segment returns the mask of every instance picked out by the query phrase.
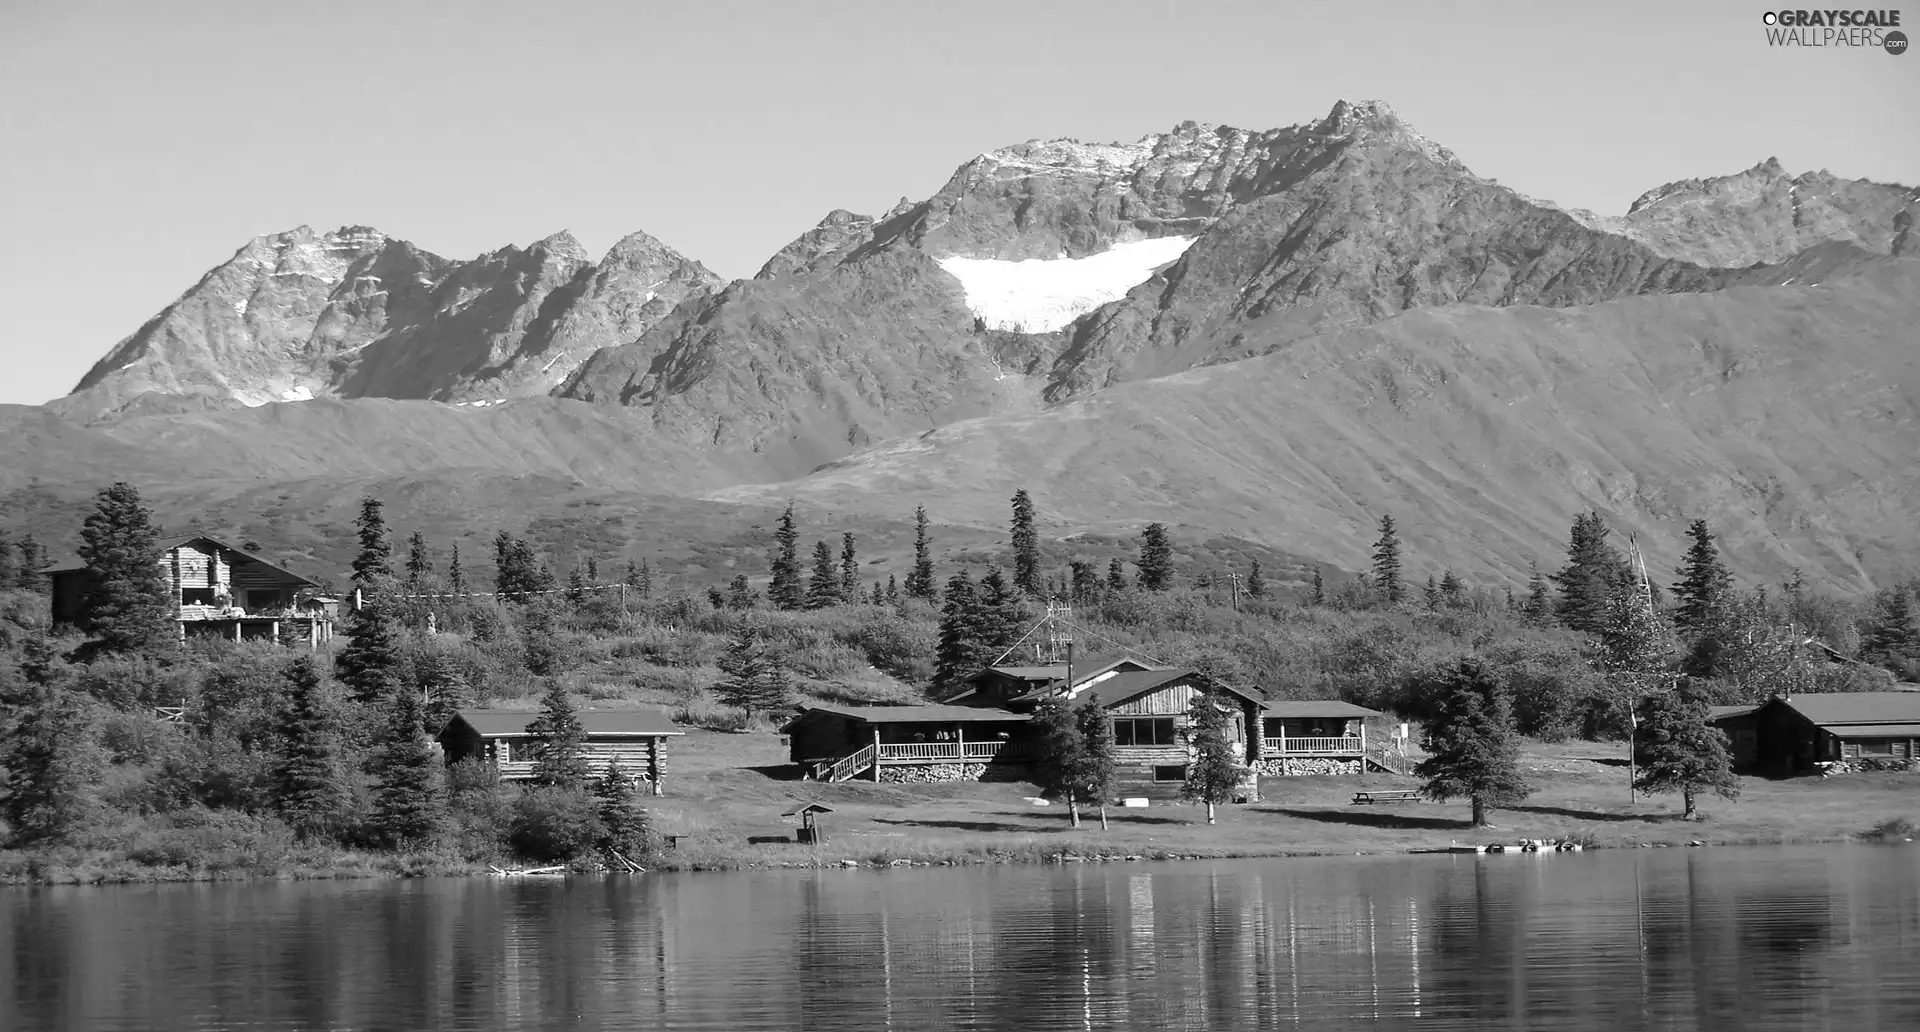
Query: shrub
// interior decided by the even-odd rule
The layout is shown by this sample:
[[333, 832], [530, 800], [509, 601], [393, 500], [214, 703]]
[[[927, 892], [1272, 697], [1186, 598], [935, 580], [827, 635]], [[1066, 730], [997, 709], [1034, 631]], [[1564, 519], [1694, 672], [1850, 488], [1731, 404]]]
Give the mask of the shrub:
[[1898, 817], [1883, 821], [1861, 835], [1862, 840], [1877, 842], [1899, 842], [1911, 840], [1920, 834], [1920, 826], [1909, 818]]
[[531, 788], [523, 791], [513, 803], [509, 842], [516, 853], [532, 861], [565, 862], [592, 851], [607, 833], [598, 813], [598, 802], [589, 792], [579, 789]]

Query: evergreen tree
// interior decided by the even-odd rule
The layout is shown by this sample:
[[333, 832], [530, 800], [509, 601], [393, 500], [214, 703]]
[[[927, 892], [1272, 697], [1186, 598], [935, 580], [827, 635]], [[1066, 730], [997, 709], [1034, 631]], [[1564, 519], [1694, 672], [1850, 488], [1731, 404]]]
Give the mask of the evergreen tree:
[[0, 532], [0, 589], [24, 586], [25, 577], [23, 576], [22, 563], [15, 544], [6, 534]]
[[1710, 791], [1728, 799], [1738, 799], [1739, 781], [1732, 773], [1726, 733], [1708, 723], [1709, 709], [1706, 699], [1689, 686], [1677, 690], [1641, 698], [1634, 743], [1635, 790], [1646, 793], [1679, 791], [1683, 796], [1683, 820], [1696, 820], [1696, 795]]
[[40, 571], [48, 565], [47, 555], [31, 533], [23, 536], [16, 546], [18, 558], [18, 576], [14, 586], [22, 590], [41, 592], [49, 591], [49, 581]]
[[535, 758], [533, 772], [535, 782], [544, 787], [575, 789], [583, 786], [590, 775], [583, 755], [587, 741], [586, 732], [563, 686], [556, 681], [544, 692], [540, 715], [529, 722], [526, 729], [532, 737], [532, 747]]
[[717, 699], [724, 704], [742, 708], [745, 722], [750, 722], [755, 711], [766, 712], [790, 705], [791, 689], [785, 669], [766, 641], [750, 627], [742, 626], [736, 630], [725, 653], [717, 663], [725, 676], [711, 688]]
[[1435, 716], [1426, 727], [1423, 744], [1430, 756], [1415, 767], [1414, 775], [1425, 780], [1424, 793], [1437, 801], [1465, 797], [1471, 800], [1473, 826], [1486, 826], [1489, 807], [1515, 805], [1532, 792], [1518, 766], [1518, 750], [1507, 693], [1476, 659], [1463, 659], [1447, 671], [1438, 687]]
[[350, 795], [339, 759], [337, 732], [322, 693], [319, 671], [311, 656], [298, 656], [283, 672], [285, 705], [281, 728], [284, 740], [272, 790], [273, 806], [280, 817], [304, 839], [326, 839], [338, 834], [350, 803]]
[[587, 580], [584, 569], [580, 565], [576, 564], [569, 573], [566, 597], [568, 603], [576, 608], [584, 604], [587, 598]]
[[1556, 615], [1564, 625], [1577, 631], [1599, 634], [1606, 623], [1608, 600], [1619, 586], [1632, 579], [1620, 554], [1606, 543], [1609, 532], [1598, 512], [1589, 512], [1575, 517], [1570, 534], [1566, 566], [1551, 577], [1561, 592], [1555, 608]]
[[457, 597], [466, 595], [467, 587], [457, 539], [452, 545], [447, 577], [448, 590]]
[[957, 693], [979, 669], [979, 656], [985, 649], [979, 599], [973, 582], [964, 569], [955, 573], [947, 583], [939, 628], [933, 688], [937, 698]]
[[1435, 579], [1430, 573], [1423, 589], [1423, 602], [1426, 609], [1433, 611], [1438, 610], [1441, 600], [1441, 595]]
[[1191, 723], [1190, 733], [1195, 755], [1188, 769], [1182, 797], [1206, 803], [1208, 825], [1216, 824], [1216, 804], [1232, 802], [1235, 790], [1245, 778], [1246, 771], [1231, 736], [1231, 719], [1227, 707], [1232, 704], [1209, 685], [1195, 695], [1189, 714]]
[[933, 574], [933, 566], [930, 549], [929, 521], [923, 506], [917, 506], [914, 515], [915, 525], [914, 563], [904, 586], [907, 593], [910, 597], [931, 601], [937, 597]]
[[1458, 608], [1464, 605], [1466, 601], [1466, 587], [1459, 577], [1450, 568], [1445, 571], [1439, 585], [1439, 593], [1442, 604], [1451, 608]]
[[1075, 717], [1064, 694], [1045, 697], [1036, 705], [1031, 718], [1032, 733], [1035, 737], [1038, 759], [1033, 765], [1034, 779], [1045, 794], [1064, 798], [1068, 807], [1070, 827], [1080, 827], [1079, 805], [1081, 794], [1078, 778], [1082, 765], [1085, 742], [1078, 728]]
[[1098, 599], [1100, 590], [1099, 575], [1095, 565], [1092, 561], [1074, 560], [1070, 564], [1070, 599], [1074, 605], [1090, 605]]
[[727, 595], [716, 586], [709, 585], [707, 589], [707, 597], [709, 604], [716, 612], [724, 610], [727, 605]]
[[176, 610], [172, 587], [162, 568], [163, 553], [159, 541], [160, 530], [134, 487], [121, 481], [96, 494], [96, 509], [85, 518], [79, 552], [91, 577], [85, 601], [85, 628], [95, 637], [83, 650], [83, 654], [155, 654], [173, 647], [179, 632], [173, 621]]
[[586, 569], [586, 577], [589, 584], [594, 585], [599, 585], [599, 573], [597, 563], [597, 556], [590, 554], [586, 557], [585, 567]]
[[978, 593], [979, 605], [979, 622], [983, 652], [979, 659], [982, 665], [995, 659], [1019, 638], [1027, 617], [1022, 595], [1010, 586], [999, 568], [993, 567], [981, 580]]
[[14, 847], [57, 844], [79, 829], [88, 819], [99, 774], [91, 715], [81, 696], [65, 684], [66, 671], [43, 636], [27, 638], [17, 670], [0, 670], [0, 814]]
[[1504, 586], [1504, 601], [1505, 611], [1509, 617], [1520, 617], [1521, 609], [1519, 601], [1513, 590], [1511, 584]]
[[387, 699], [399, 685], [401, 661], [393, 614], [386, 600], [377, 596], [369, 600], [351, 614], [348, 630], [348, 644], [335, 657], [335, 676], [347, 686], [354, 701], [365, 705]]
[[558, 673], [562, 658], [557, 635], [559, 622], [557, 608], [550, 596], [536, 596], [523, 607], [520, 620], [525, 664], [530, 674], [545, 676]]
[[1014, 567], [1013, 583], [1016, 589], [1028, 595], [1040, 595], [1038, 539], [1032, 502], [1026, 488], [1020, 488], [1012, 498], [1011, 539]]
[[405, 564], [406, 582], [409, 591], [416, 591], [431, 572], [431, 562], [423, 532], [416, 530], [409, 536], [407, 560]]
[[1862, 660], [1892, 667], [1920, 660], [1920, 631], [1916, 629], [1911, 595], [1902, 586], [1879, 592], [1875, 597], [1873, 610], [1861, 634], [1860, 655]]
[[885, 596], [886, 601], [890, 604], [897, 602], [900, 596], [899, 586], [895, 575], [890, 573], [887, 582]]
[[1404, 589], [1401, 579], [1401, 548], [1393, 517], [1389, 514], [1384, 514], [1379, 523], [1379, 536], [1376, 540], [1373, 553], [1372, 570], [1375, 584], [1385, 602], [1390, 605], [1397, 605], [1404, 599]]
[[814, 550], [811, 577], [806, 598], [806, 609], [820, 609], [837, 605], [842, 599], [839, 575], [835, 567], [832, 550], [825, 540], [817, 541]]
[[865, 600], [868, 605], [877, 606], [884, 605], [886, 600], [884, 587], [879, 580], [875, 579], [872, 583], [870, 591]]
[[366, 496], [361, 502], [361, 510], [355, 522], [359, 540], [359, 549], [352, 565], [352, 583], [364, 591], [371, 590], [377, 583], [392, 579], [393, 574], [389, 564], [391, 556], [391, 545], [388, 539], [381, 500]]
[[401, 850], [426, 847], [439, 837], [446, 818], [444, 791], [439, 775], [437, 755], [425, 735], [421, 701], [415, 693], [401, 690], [388, 704], [388, 721], [368, 768], [374, 782], [372, 808], [367, 827], [372, 838], [387, 848]]
[[1326, 602], [1325, 588], [1322, 570], [1317, 565], [1313, 574], [1310, 602], [1316, 606], [1324, 606]]
[[424, 726], [430, 736], [437, 735], [457, 713], [473, 704], [472, 686], [459, 666], [438, 653], [428, 653], [419, 667], [420, 691], [424, 699]]
[[1116, 557], [1109, 560], [1106, 579], [1106, 588], [1109, 593], [1120, 593], [1125, 591], [1128, 586], [1122, 561]]
[[1687, 532], [1692, 541], [1677, 572], [1680, 578], [1672, 589], [1679, 603], [1673, 619], [1682, 642], [1690, 645], [1709, 632], [1720, 604], [1732, 588], [1732, 577], [1724, 565], [1705, 519], [1695, 519], [1690, 524]]
[[652, 587], [652, 574], [647, 560], [643, 559], [637, 563], [629, 557], [623, 576], [623, 583], [633, 590], [640, 599], [650, 598]]
[[1251, 563], [1246, 583], [1246, 589], [1249, 596], [1255, 599], [1265, 599], [1266, 591], [1261, 565], [1258, 559], [1253, 559]]
[[1115, 792], [1116, 765], [1111, 721], [1105, 709], [1096, 698], [1088, 694], [1074, 710], [1075, 725], [1081, 741], [1074, 781], [1084, 800], [1097, 804], [1102, 830], [1108, 830], [1107, 807]]
[[843, 532], [842, 547], [840, 558], [840, 588], [842, 600], [850, 604], [857, 604], [860, 600], [859, 581], [859, 567], [857, 559], [855, 535], [851, 532]]
[[768, 590], [768, 600], [775, 609], [794, 610], [801, 608], [806, 601], [801, 579], [801, 568], [797, 550], [798, 536], [793, 509], [789, 504], [779, 519], [775, 534], [776, 548], [770, 560], [772, 575]]
[[1173, 566], [1171, 541], [1167, 528], [1161, 523], [1155, 522], [1148, 525], [1143, 532], [1138, 571], [1139, 586], [1148, 591], [1164, 591], [1172, 586]]
[[1554, 607], [1548, 591], [1546, 578], [1540, 571], [1536, 562], [1531, 566], [1527, 596], [1521, 608], [1522, 619], [1529, 626], [1540, 628], [1547, 627], [1554, 617]]
[[508, 600], [524, 604], [532, 603], [555, 586], [551, 571], [541, 562], [530, 541], [504, 533], [495, 542], [496, 562], [495, 591]]
[[752, 589], [745, 574], [736, 574], [731, 583], [726, 598], [727, 608], [743, 612], [753, 609], [759, 601], [759, 593]]
[[652, 850], [652, 834], [650, 816], [647, 810], [639, 806], [639, 796], [633, 778], [627, 775], [616, 760], [610, 760], [607, 768], [594, 787], [600, 821], [605, 830], [602, 848], [631, 862], [650, 857]]

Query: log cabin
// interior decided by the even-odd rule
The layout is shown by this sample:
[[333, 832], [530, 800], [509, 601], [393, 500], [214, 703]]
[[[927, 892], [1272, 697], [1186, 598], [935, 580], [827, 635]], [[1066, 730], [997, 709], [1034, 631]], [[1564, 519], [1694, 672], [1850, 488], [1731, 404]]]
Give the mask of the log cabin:
[[[317, 584], [245, 550], [206, 535], [197, 535], [164, 543], [159, 563], [171, 590], [175, 618], [181, 637], [208, 636], [240, 640], [304, 641], [311, 647], [331, 639], [334, 629], [334, 611], [313, 595]], [[51, 613], [54, 624], [82, 624], [95, 577], [77, 557], [41, 571], [51, 579]]]
[[[625, 773], [645, 781], [654, 796], [662, 795], [666, 770], [665, 741], [685, 734], [658, 708], [637, 708], [614, 710], [580, 710], [576, 712], [588, 739], [583, 754], [591, 773], [597, 777], [616, 760]], [[529, 780], [534, 776], [536, 739], [527, 726], [541, 714], [535, 711], [472, 709], [458, 711], [436, 736], [448, 764], [475, 758], [493, 767], [501, 780]]]
[[825, 705], [807, 707], [780, 729], [788, 739], [791, 762], [800, 766], [804, 777], [830, 782], [858, 778], [877, 781], [1021, 780], [1026, 776], [1025, 762], [1031, 758], [1027, 740], [1021, 733], [1030, 717], [1001, 709], [950, 705], [892, 706], [851, 706]]
[[1773, 699], [1757, 706], [1717, 707], [1710, 712], [1709, 723], [1727, 733], [1734, 769], [1781, 775], [1817, 773], [1839, 766], [1873, 762], [1890, 766], [1907, 766], [1920, 756], [1920, 691], [1883, 691], [1809, 694]]

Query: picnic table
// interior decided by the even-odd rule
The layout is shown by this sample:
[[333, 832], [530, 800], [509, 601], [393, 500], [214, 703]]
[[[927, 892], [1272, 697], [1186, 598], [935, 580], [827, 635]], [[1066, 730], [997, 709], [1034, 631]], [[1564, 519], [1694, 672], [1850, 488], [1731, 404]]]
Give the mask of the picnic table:
[[1356, 793], [1352, 801], [1354, 805], [1363, 804], [1411, 802], [1420, 801], [1423, 793], [1419, 790], [1388, 790], [1384, 791], [1361, 791]]

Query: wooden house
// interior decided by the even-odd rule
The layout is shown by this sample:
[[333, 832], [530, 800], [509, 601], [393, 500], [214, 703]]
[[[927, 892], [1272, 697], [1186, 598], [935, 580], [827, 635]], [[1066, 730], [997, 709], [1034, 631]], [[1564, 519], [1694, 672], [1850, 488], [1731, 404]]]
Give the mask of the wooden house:
[[[329, 608], [309, 604], [308, 594], [318, 585], [251, 553], [208, 536], [198, 535], [164, 544], [160, 563], [165, 579], [170, 586], [181, 636], [202, 635], [239, 639], [285, 640], [288, 636], [314, 645], [332, 638], [335, 617]], [[43, 570], [51, 580], [52, 620], [57, 624], [81, 624], [95, 578], [82, 562], [76, 559]]]
[[1339, 774], [1364, 774], [1369, 762], [1367, 734], [1367, 720], [1384, 718], [1385, 714], [1338, 700], [1287, 700], [1264, 703], [1261, 713], [1261, 773], [1272, 775]]
[[973, 706], [939, 705], [909, 706], [809, 706], [780, 729], [788, 738], [791, 762], [800, 765], [805, 776], [833, 782], [858, 777], [879, 781], [926, 781], [1016, 779], [1026, 771], [1009, 767], [1029, 759], [1024, 740], [1017, 736], [1030, 717], [1005, 710]]
[[1717, 707], [1710, 715], [1710, 723], [1728, 733], [1736, 766], [1764, 773], [1788, 775], [1821, 771], [1835, 764], [1855, 764], [1869, 761], [1908, 764], [1920, 755], [1920, 693], [1902, 691], [1806, 694], [1774, 699], [1754, 707]]
[[[1077, 706], [1090, 696], [1111, 716], [1117, 786], [1122, 796], [1171, 797], [1182, 791], [1192, 758], [1190, 713], [1196, 695], [1211, 689], [1225, 702], [1229, 718], [1229, 734], [1240, 760], [1252, 767], [1262, 758], [1258, 719], [1263, 701], [1260, 695], [1218, 681], [1191, 669], [1140, 670], [1115, 668], [1080, 679], [1065, 691], [1070, 704]], [[1250, 784], [1245, 793], [1249, 799], [1257, 798], [1257, 787]], [[1016, 705], [1032, 705], [1037, 699], [1016, 700]]]
[[[588, 737], [583, 755], [595, 777], [616, 760], [625, 773], [650, 783], [652, 795], [662, 795], [666, 761], [664, 745], [667, 740], [684, 734], [663, 711], [653, 707], [612, 710], [581, 710], [576, 713]], [[533, 777], [535, 736], [528, 731], [528, 724], [539, 716], [538, 712], [476, 709], [459, 711], [436, 736], [448, 764], [477, 758], [493, 766], [502, 780], [525, 780]]]
[[1102, 657], [1094, 656], [1070, 666], [1066, 662], [1032, 665], [998, 665], [985, 668], [969, 678], [969, 687], [960, 694], [948, 700], [948, 704], [989, 707], [1007, 707], [1013, 700], [1032, 697], [1065, 681], [1070, 675], [1076, 683], [1110, 672], [1134, 672], [1168, 669], [1123, 655]]

